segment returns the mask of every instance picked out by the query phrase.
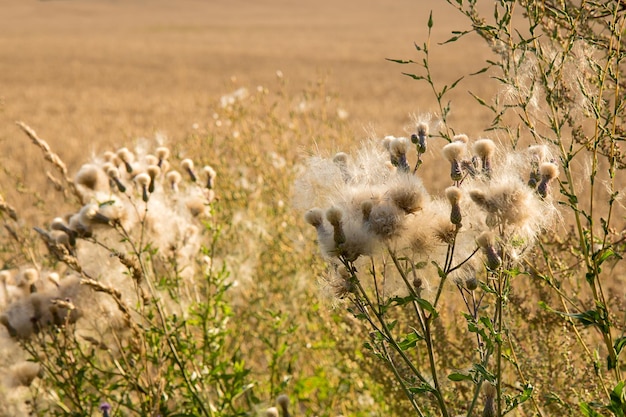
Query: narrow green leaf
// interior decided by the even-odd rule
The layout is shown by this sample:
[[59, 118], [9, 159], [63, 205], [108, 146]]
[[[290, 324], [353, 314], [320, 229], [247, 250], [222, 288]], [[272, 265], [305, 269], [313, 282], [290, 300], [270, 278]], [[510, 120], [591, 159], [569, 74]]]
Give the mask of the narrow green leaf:
[[473, 378], [471, 375], [458, 372], [455, 372], [448, 375], [448, 379], [452, 380], [453, 381], [458, 381], [473, 380]]
[[433, 26], [432, 9], [430, 12], [428, 23], [428, 27], [430, 30]]

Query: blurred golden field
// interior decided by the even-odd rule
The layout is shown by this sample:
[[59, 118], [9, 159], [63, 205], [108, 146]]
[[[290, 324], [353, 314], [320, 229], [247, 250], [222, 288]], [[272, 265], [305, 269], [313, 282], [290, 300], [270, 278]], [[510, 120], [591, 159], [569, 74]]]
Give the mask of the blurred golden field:
[[[37, 130], [71, 165], [79, 163], [85, 150], [97, 152], [103, 144], [119, 144], [130, 139], [162, 131], [174, 141], [195, 132], [210, 123], [219, 97], [240, 87], [275, 86], [277, 70], [283, 72], [289, 94], [297, 92], [321, 79], [332, 96], [349, 115], [350, 131], [355, 139], [364, 138], [364, 127], [373, 126], [378, 134], [400, 134], [410, 121], [409, 114], [434, 111], [431, 95], [399, 72], [406, 69], [384, 59], [415, 57], [413, 42], [425, 41], [427, 13], [434, 7], [434, 41], [444, 41], [452, 30], [464, 26], [458, 14], [438, 2], [430, 5], [415, 1], [380, 2], [376, 1], [322, 1], [313, 3], [272, 0], [258, 1], [101, 1], [30, 1], [18, 2], [2, 0], [3, 23], [0, 32], [0, 99], [0, 145], [2, 153], [19, 159], [26, 173], [29, 160], [22, 160], [25, 141], [12, 122], [21, 119]], [[451, 82], [469, 69], [476, 69], [487, 52], [482, 46], [464, 43], [457, 51], [464, 56], [444, 56], [434, 48], [435, 67], [442, 82]], [[458, 113], [453, 118], [473, 135], [481, 125], [474, 115]], [[463, 91], [471, 87], [481, 94], [480, 86], [470, 82]]]
[[[0, 229], [0, 268], [18, 272], [28, 263], [40, 270], [66, 267], [49, 256], [32, 227], [49, 225], [53, 217], [80, 210], [68, 186], [77, 170], [103, 152], [138, 143], [165, 144], [172, 150], [172, 165], [191, 157], [199, 167], [209, 164], [217, 171], [216, 199], [201, 229], [211, 266], [224, 273], [228, 288], [224, 326], [228, 332], [219, 348], [237, 347], [231, 362], [241, 358], [250, 369], [251, 388], [233, 402], [255, 405], [248, 415], [259, 415], [281, 392], [287, 392], [300, 415], [404, 415], [412, 410], [407, 403], [394, 400], [405, 395], [383, 364], [362, 347], [372, 334], [335, 302], [319, 297], [329, 286], [320, 279], [326, 272], [311, 228], [304, 224], [301, 211], [292, 200], [294, 179], [301, 173], [307, 156], [355, 150], [363, 139], [388, 135], [409, 136], [416, 129], [416, 117], [431, 114], [438, 119], [438, 104], [426, 82], [413, 80], [401, 72], [420, 73], [420, 67], [389, 62], [386, 58], [422, 60], [414, 45], [427, 42], [429, 13], [433, 16], [430, 69], [439, 90], [466, 76], [443, 100], [453, 102], [446, 126], [473, 139], [484, 136], [506, 144], [509, 138], [501, 131], [484, 132], [495, 116], [477, 104], [469, 92], [483, 98], [505, 97], [488, 78], [491, 72], [473, 76], [495, 54], [475, 33], [442, 47], [453, 31], [469, 30], [469, 22], [444, 1], [321, 0], [313, 2], [281, 0], [0, 0], [0, 198], [17, 210], [17, 220], [4, 215], [5, 228]], [[564, 309], [592, 303], [580, 259], [593, 256], [580, 250], [569, 213], [560, 218], [516, 279], [505, 319], [509, 328], [519, 330], [509, 355], [504, 374], [516, 383], [506, 387], [509, 393], [525, 392], [524, 372], [529, 376], [548, 415], [576, 415], [578, 401], [594, 401], [602, 390], [586, 378], [608, 354], [591, 327], [574, 331], [574, 321], [538, 307], [540, 299]], [[445, 284], [440, 320], [433, 321], [434, 342], [442, 374], [464, 369], [475, 352], [467, 347], [476, 342], [459, 311], [461, 285]], [[626, 311], [621, 291], [623, 270], [611, 263], [623, 246], [623, 206], [616, 204], [606, 234], [617, 238], [600, 242], [609, 279], [604, 284], [616, 316]], [[597, 213], [609, 207], [608, 189], [617, 189], [624, 179], [618, 175], [610, 187], [602, 160], [595, 194], [587, 196], [589, 159], [581, 150], [571, 164], [583, 211], [594, 204]], [[433, 132], [419, 173], [426, 190], [437, 196], [450, 184], [450, 167], [440, 154], [445, 142]], [[22, 120], [46, 140], [68, 167], [67, 182], [14, 122]], [[460, 409], [472, 401], [472, 385], [443, 377], [443, 385], [451, 393], [448, 400]], [[0, 352], [7, 352], [1, 370], [24, 355], [15, 351], [1, 325]], [[34, 384], [34, 399], [57, 401], [44, 384]], [[534, 415], [528, 403], [510, 415]], [[1, 405], [5, 393], [0, 385], [0, 415], [11, 415]], [[178, 374], [165, 366], [161, 371], [176, 380]], [[141, 251], [128, 252], [140, 259], [150, 256]], [[554, 262], [542, 253], [562, 253]], [[532, 138], [522, 126], [524, 146]], [[591, 352], [582, 340], [600, 346]], [[171, 404], [145, 395], [166, 408]], [[181, 398], [171, 399], [173, 413]], [[524, 124], [515, 118], [512, 130]], [[493, 5], [485, 2], [486, 16]], [[74, 340], [76, 350], [85, 342]], [[152, 368], [143, 369], [150, 380]]]

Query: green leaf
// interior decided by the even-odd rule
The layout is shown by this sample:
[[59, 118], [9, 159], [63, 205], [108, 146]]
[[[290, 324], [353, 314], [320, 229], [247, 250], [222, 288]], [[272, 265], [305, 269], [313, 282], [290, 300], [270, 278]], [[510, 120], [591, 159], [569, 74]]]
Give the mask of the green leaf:
[[594, 410], [593, 410], [589, 404], [584, 402], [580, 402], [579, 404], [579, 408], [583, 417], [602, 417], [602, 415]]
[[455, 372], [448, 375], [448, 379], [452, 381], [458, 381], [473, 380], [473, 378], [471, 375], [458, 372]]
[[432, 9], [430, 12], [428, 23], [428, 27], [430, 30], [433, 26]]
[[614, 342], [614, 348], [617, 356], [618, 355], [619, 355], [624, 346], [626, 346], [626, 336], [623, 336], [619, 338]]
[[424, 299], [420, 298], [419, 298], [415, 300], [423, 309], [431, 313], [433, 317], [433, 318], [438, 317], [438, 313], [432, 304], [428, 301]]
[[424, 77], [419, 75], [407, 73], [403, 72], [402, 74], [409, 77], [414, 79], [417, 80], [423, 80], [426, 78]]
[[384, 58], [388, 61], [400, 64], [407, 64], [416, 63], [412, 60], [394, 59], [388, 58]]
[[435, 392], [435, 389], [431, 386], [425, 383], [422, 383], [422, 384], [416, 387], [409, 387], [408, 389], [411, 393], [418, 394], [428, 393]]
[[398, 344], [398, 345], [402, 351], [405, 351], [412, 348], [416, 346], [416, 345], [419, 340], [423, 340], [423, 337], [422, 337], [415, 332], [413, 332], [406, 335], [405, 339], [401, 340]]

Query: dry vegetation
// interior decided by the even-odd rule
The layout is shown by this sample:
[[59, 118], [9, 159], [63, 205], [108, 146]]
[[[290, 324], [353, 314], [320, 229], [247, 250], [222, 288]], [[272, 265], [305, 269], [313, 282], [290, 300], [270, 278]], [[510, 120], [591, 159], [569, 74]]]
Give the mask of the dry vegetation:
[[[517, 54], [502, 85], [489, 78], [498, 68], [470, 77], [489, 59], [506, 61], [495, 39], [505, 33], [487, 28], [443, 46], [453, 30], [469, 30], [471, 21], [442, 0], [425, 8], [420, 1], [268, 1], [58, 0], [17, 2], [0, 0], [4, 24], [0, 30], [0, 215], [0, 268], [3, 281], [26, 298], [11, 309], [9, 293], [0, 294], [4, 326], [0, 326], [0, 415], [262, 415], [284, 393], [295, 415], [454, 415], [475, 407], [475, 414], [509, 406], [515, 415], [589, 415], [609, 415], [611, 392], [626, 404], [616, 386], [624, 371], [619, 355], [624, 334], [623, 272], [617, 261], [624, 247], [624, 210], [619, 199], [609, 196], [624, 185], [618, 142], [622, 120], [617, 116], [612, 131], [595, 130], [592, 119], [554, 133], [540, 108], [535, 115], [520, 87], [533, 70]], [[426, 289], [393, 289], [406, 300], [397, 307], [361, 303], [370, 290], [344, 292], [338, 301], [327, 284], [342, 265], [352, 272], [348, 284], [370, 268], [407, 262], [407, 257], [361, 257], [359, 263], [321, 238], [322, 255], [299, 210], [314, 199], [321, 208], [332, 202], [347, 214], [341, 181], [329, 183], [302, 198], [303, 179], [322, 174], [307, 172], [306, 158], [331, 158], [338, 151], [357, 153], [364, 139], [412, 135], [418, 120], [425, 120], [431, 135], [418, 172], [420, 193], [434, 196], [426, 215], [447, 224], [449, 204], [442, 190], [454, 183], [441, 149], [459, 133], [492, 138], [497, 145], [493, 177], [519, 187], [515, 169], [533, 170], [533, 158], [513, 156], [512, 142], [521, 156], [526, 144], [549, 143], [549, 156], [537, 161], [558, 165], [572, 155], [572, 165], [563, 167], [548, 199], [521, 245], [511, 220], [501, 221], [497, 243], [474, 245], [486, 222], [481, 211], [468, 205], [471, 186], [492, 193], [481, 177], [463, 188], [464, 236], [456, 251], [467, 256], [499, 249], [505, 264], [481, 269], [474, 278], [483, 283], [471, 290], [455, 276], [452, 260], [439, 272], [429, 264], [443, 248], [455, 247], [454, 239], [437, 243], [426, 258], [403, 264], [407, 271], [423, 268]], [[110, 182], [104, 197], [77, 173], [86, 162], [102, 167], [109, 152], [129, 147], [141, 171], [156, 164], [145, 156], [164, 144], [169, 150], [168, 162], [184, 176], [177, 192], [163, 170], [156, 171], [157, 188], [148, 194], [134, 173], [125, 173], [124, 152], [112, 160], [118, 174], [127, 191]], [[53, 218], [79, 212], [92, 201], [108, 219], [70, 242], [45, 246], [40, 236], [53, 236]], [[423, 59], [412, 43], [422, 45], [430, 35], [429, 68], [438, 89], [466, 76], [442, 101], [455, 103], [444, 123], [438, 123], [440, 106], [428, 84], [400, 74], [424, 71], [384, 59]], [[557, 147], [578, 128], [603, 146], [596, 180], [604, 186], [587, 196], [594, 145], [579, 138], [580, 153]], [[397, 331], [413, 332], [418, 321], [427, 335], [424, 346], [368, 326], [362, 319], [370, 313], [383, 323], [398, 320]], [[30, 317], [16, 338], [15, 316], [51, 304], [48, 328]], [[459, 308], [474, 291], [488, 296], [464, 317]], [[375, 145], [379, 166], [381, 189], [394, 183]], [[590, 211], [590, 201], [595, 201], [594, 225], [582, 224], [577, 214]], [[194, 161], [199, 181], [194, 184], [186, 172], [186, 157]], [[217, 171], [214, 188], [207, 192], [206, 165]], [[537, 207], [546, 201], [525, 190], [523, 199]], [[565, 120], [569, 109], [555, 102], [552, 114]], [[404, 149], [412, 168], [419, 157], [412, 145]], [[49, 287], [50, 272], [59, 272], [63, 284]], [[586, 287], [585, 273], [593, 275], [601, 285]], [[494, 120], [512, 130], [486, 130]], [[552, 207], [569, 200], [570, 205], [555, 216]], [[354, 315], [345, 313], [350, 302], [364, 310]], [[497, 392], [480, 393], [482, 384], [497, 387]], [[435, 23], [430, 32], [427, 23], [431, 7]], [[523, 246], [526, 259], [510, 255]], [[621, 95], [606, 101], [620, 108]], [[482, 106], [467, 91], [488, 101]], [[327, 178], [342, 174], [327, 167]], [[581, 196], [577, 207], [568, 191]], [[606, 369], [612, 351], [616, 366]], [[498, 110], [513, 109], [498, 120]], [[492, 96], [502, 101], [489, 109]], [[614, 182], [605, 172], [615, 167]], [[608, 211], [610, 227], [601, 227]], [[398, 360], [406, 349], [411, 360]], [[504, 364], [488, 362], [497, 355]], [[111, 411], [98, 408], [108, 401]]]

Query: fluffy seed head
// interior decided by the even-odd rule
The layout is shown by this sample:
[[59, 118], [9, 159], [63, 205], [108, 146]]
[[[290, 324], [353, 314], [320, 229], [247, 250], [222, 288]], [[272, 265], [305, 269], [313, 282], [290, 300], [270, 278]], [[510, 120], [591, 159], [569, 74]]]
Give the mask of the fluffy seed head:
[[335, 154], [333, 158], [333, 162], [336, 164], [341, 165], [343, 165], [347, 164], [348, 159], [348, 155], [347, 154], [343, 152], [338, 152], [340, 153]]
[[323, 224], [323, 211], [319, 208], [314, 208], [312, 209], [311, 209], [306, 212], [304, 217], [306, 222], [317, 228]]
[[387, 203], [381, 203], [373, 207], [370, 214], [368, 225], [370, 230], [377, 235], [384, 238], [390, 238], [401, 230], [402, 224], [402, 219], [405, 215], [395, 205]]
[[15, 387], [22, 386], [26, 387], [30, 386], [36, 377], [40, 376], [41, 370], [40, 365], [36, 363], [32, 362], [25, 361], [12, 366], [10, 369], [11, 379], [12, 385]]
[[155, 152], [156, 153], [156, 157], [161, 161], [166, 159], [169, 157], [170, 153], [169, 148], [165, 147], [158, 147]]
[[178, 187], [178, 185], [182, 179], [182, 178], [181, 174], [177, 171], [169, 171], [167, 174], [167, 180], [170, 185], [170, 186], [173, 191], [177, 191]]
[[460, 160], [465, 152], [466, 148], [466, 143], [459, 141], [455, 141], [457, 142], [452, 142], [446, 145], [442, 148], [442, 152], [444, 156], [447, 160], [451, 162]]
[[340, 225], [342, 220], [343, 214], [341, 210], [337, 207], [333, 206], [327, 210], [326, 215], [327, 220], [334, 226]]
[[557, 165], [553, 163], [548, 162], [546, 163], [542, 163], [539, 168], [539, 171], [542, 176], [543, 177], [549, 180], [556, 178], [559, 174], [558, 166]]
[[203, 170], [207, 178], [207, 182], [206, 187], [209, 189], [213, 189], [216, 176], [216, 172], [212, 167], [207, 165], [203, 167]]
[[80, 185], [92, 190], [96, 190], [98, 188], [99, 182], [100, 169], [96, 165], [92, 164], [84, 164], [77, 173], [75, 177], [75, 182]]
[[537, 161], [542, 161], [546, 158], [547, 152], [547, 147], [544, 145], [533, 145], [528, 148], [528, 151], [531, 156], [531, 158]]
[[188, 159], [183, 159], [181, 162], [181, 167], [186, 170], [193, 170], [194, 166], [194, 164], [192, 160], [187, 158]]
[[134, 161], [134, 154], [129, 151], [126, 147], [122, 147], [124, 148], [120, 148], [117, 152], [117, 157], [123, 162], [128, 164]]
[[445, 193], [445, 194], [447, 198], [451, 204], [457, 204], [460, 200], [462, 196], [462, 192], [459, 188], [455, 186], [453, 186], [446, 188]]
[[460, 142], [466, 144], [468, 143], [469, 139], [467, 135], [465, 134], [457, 134], [459, 135], [455, 135], [452, 139], [452, 142]]
[[424, 122], [420, 122], [417, 126], [417, 132], [418, 136], [427, 136], [429, 131], [429, 127], [428, 124]]
[[473, 148], [474, 152], [482, 159], [489, 158], [492, 156], [495, 150], [495, 145], [493, 141], [489, 139], [479, 139], [474, 143]]
[[120, 174], [118, 169], [114, 166], [109, 166], [106, 172], [109, 177], [113, 179], [120, 179]]
[[388, 192], [388, 196], [395, 205], [407, 214], [413, 213], [421, 209], [424, 198], [421, 190], [410, 186], [410, 182], [405, 184], [400, 184], [392, 188]]
[[409, 141], [404, 137], [400, 137], [398, 138], [394, 138], [390, 143], [390, 151], [394, 156], [405, 155], [407, 152], [409, 148]]
[[149, 174], [145, 173], [140, 173], [134, 177], [134, 181], [139, 185], [143, 187], [148, 186], [150, 182], [151, 179]]
[[152, 181], [160, 174], [161, 170], [158, 165], [150, 165], [146, 170], [146, 172], [149, 176]]
[[495, 243], [495, 237], [493, 233], [491, 232], [486, 231], [482, 233], [476, 238], [477, 245], [483, 249], [485, 249], [491, 247], [493, 247]]

